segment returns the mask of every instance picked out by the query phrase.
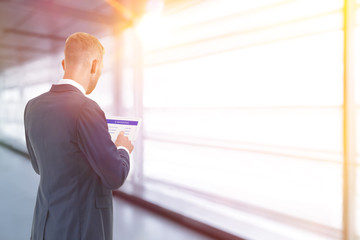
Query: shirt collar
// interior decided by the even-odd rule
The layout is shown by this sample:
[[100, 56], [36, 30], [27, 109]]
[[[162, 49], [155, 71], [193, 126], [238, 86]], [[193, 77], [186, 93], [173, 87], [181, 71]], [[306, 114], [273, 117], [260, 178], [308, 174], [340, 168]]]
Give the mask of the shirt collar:
[[68, 84], [73, 86], [80, 90], [85, 96], [86, 92], [83, 86], [78, 83], [75, 81], [71, 79], [62, 79], [58, 81], [55, 85]]

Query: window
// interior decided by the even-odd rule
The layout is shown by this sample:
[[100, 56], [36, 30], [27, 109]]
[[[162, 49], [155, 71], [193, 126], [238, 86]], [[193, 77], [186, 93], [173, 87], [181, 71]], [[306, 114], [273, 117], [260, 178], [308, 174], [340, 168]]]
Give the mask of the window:
[[[214, 1], [184, 1], [180, 3], [166, 2], [161, 15], [148, 14], [138, 28], [138, 33], [143, 40], [144, 52], [143, 111], [144, 127], [144, 180], [161, 185], [168, 185], [180, 191], [198, 194], [214, 201], [220, 199], [232, 206], [250, 212], [256, 211], [274, 222], [287, 222], [288, 227], [315, 233], [305, 239], [341, 238], [342, 224], [342, 163], [343, 159], [342, 140], [343, 70], [343, 1]], [[287, 228], [279, 229], [273, 227], [270, 231], [286, 236], [290, 236]], [[261, 225], [259, 220], [255, 224]]]

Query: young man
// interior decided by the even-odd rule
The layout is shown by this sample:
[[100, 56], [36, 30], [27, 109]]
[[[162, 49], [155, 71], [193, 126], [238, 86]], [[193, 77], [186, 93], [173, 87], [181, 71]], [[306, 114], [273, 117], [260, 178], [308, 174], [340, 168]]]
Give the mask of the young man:
[[122, 131], [114, 144], [111, 140], [104, 113], [96, 103], [84, 95], [93, 91], [101, 74], [104, 48], [94, 36], [86, 33], [74, 33], [66, 40], [64, 53], [65, 57], [62, 63], [64, 71], [63, 79], [53, 85], [49, 91], [29, 101], [26, 106], [24, 115], [26, 142], [33, 168], [40, 176], [40, 180], [33, 221], [31, 236], [31, 240], [41, 240], [45, 239], [54, 240], [112, 240], [112, 189], [117, 189], [124, 183], [129, 171], [129, 155], [134, 147]]

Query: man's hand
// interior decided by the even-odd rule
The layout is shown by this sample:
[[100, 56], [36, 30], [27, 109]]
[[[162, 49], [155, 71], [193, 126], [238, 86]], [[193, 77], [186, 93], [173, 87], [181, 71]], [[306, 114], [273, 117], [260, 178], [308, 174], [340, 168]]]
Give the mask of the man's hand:
[[124, 132], [122, 131], [121, 131], [118, 136], [115, 142], [115, 144], [117, 147], [122, 146], [126, 148], [126, 150], [127, 148], [130, 154], [134, 148], [134, 147], [131, 142], [128, 138], [127, 136], [124, 136]]

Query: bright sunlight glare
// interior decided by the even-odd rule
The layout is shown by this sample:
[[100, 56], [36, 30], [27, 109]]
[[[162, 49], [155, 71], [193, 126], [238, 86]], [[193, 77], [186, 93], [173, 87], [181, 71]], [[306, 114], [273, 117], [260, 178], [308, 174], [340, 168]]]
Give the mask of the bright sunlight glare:
[[145, 49], [152, 49], [164, 45], [168, 38], [166, 37], [168, 36], [167, 31], [170, 27], [164, 20], [162, 14], [163, 4], [154, 4], [154, 1], [150, 1], [148, 8], [150, 8], [148, 12], [144, 15], [136, 26], [135, 30], [141, 40], [143, 45]]

